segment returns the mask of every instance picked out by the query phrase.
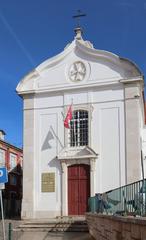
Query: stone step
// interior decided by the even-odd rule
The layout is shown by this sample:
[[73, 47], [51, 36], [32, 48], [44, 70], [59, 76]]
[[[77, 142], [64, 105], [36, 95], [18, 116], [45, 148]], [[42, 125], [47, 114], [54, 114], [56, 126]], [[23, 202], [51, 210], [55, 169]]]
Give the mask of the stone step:
[[61, 232], [65, 231], [72, 232], [88, 232], [88, 227], [86, 221], [77, 221], [73, 220], [75, 221], [55, 221], [49, 222], [45, 221], [32, 221], [24, 222], [17, 227], [18, 228], [13, 230], [15, 231], [40, 231], [57, 232]]
[[50, 222], [52, 221], [48, 222], [40, 221], [41, 222], [37, 221], [38, 222], [34, 221], [30, 221], [26, 222], [23, 221], [23, 225], [34, 225], [32, 224], [39, 225], [44, 225], [59, 224], [73, 224], [82, 225], [86, 225], [87, 224], [86, 221], [54, 221]]
[[88, 228], [79, 228], [71, 227], [67, 228], [64, 227], [60, 228], [19, 228], [19, 229], [17, 228], [12, 230], [16, 232], [17, 231], [26, 232], [24, 231], [28, 232], [32, 232], [33, 231], [38, 232], [36, 231], [41, 232], [88, 232]]
[[65, 229], [66, 228], [56, 229], [50, 229], [50, 230], [45, 228], [39, 229], [26, 229], [28, 228], [24, 229], [19, 229], [15, 228], [14, 227], [13, 232], [89, 232], [89, 230], [87, 229], [75, 229], [71, 228]]
[[63, 223], [61, 222], [66, 223], [73, 223], [75, 222], [81, 224], [86, 223], [86, 222], [85, 218], [79, 219], [80, 218], [75, 218], [71, 217], [73, 218], [65, 217], [62, 218], [60, 217], [53, 219], [49, 219], [43, 220], [45, 219], [39, 220], [37, 219], [36, 221], [35, 219], [33, 220], [28, 221], [30, 220], [25, 221], [27, 220], [23, 220], [23, 223], [26, 224], [34, 224], [32, 223], [41, 224], [45, 224], [49, 223], [47, 224], [54, 223]]
[[55, 226], [62, 227], [62, 226], [71, 227], [72, 226], [73, 228], [73, 226], [81, 228], [79, 227], [85, 227], [88, 225], [86, 224], [80, 224], [72, 223], [74, 224], [68, 223], [59, 223], [57, 224], [23, 224], [19, 225], [19, 228], [23, 228], [27, 227], [25, 228], [37, 227], [35, 228], [39, 227], [37, 228], [46, 227], [50, 227], [48, 228], [53, 227], [57, 227]]

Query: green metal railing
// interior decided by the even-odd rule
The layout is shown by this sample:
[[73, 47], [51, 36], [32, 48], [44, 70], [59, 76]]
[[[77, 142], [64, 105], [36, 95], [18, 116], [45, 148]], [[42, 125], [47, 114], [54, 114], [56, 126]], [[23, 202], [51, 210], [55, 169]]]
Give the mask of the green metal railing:
[[90, 197], [89, 200], [89, 211], [92, 212], [103, 213], [112, 214], [131, 215], [135, 215], [146, 216], [146, 179], [143, 180], [139, 181], [138, 181], [116, 189], [100, 194], [96, 194], [96, 196], [94, 197]]

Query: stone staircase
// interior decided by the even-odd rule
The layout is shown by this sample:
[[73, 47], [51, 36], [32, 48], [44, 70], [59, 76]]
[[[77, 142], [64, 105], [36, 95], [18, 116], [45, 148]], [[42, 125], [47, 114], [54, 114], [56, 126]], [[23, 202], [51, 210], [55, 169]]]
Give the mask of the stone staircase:
[[24, 221], [17, 227], [18, 228], [13, 230], [15, 231], [28, 231], [50, 232], [88, 232], [88, 227], [85, 218], [75, 217], [59, 217], [55, 219], [43, 220]]

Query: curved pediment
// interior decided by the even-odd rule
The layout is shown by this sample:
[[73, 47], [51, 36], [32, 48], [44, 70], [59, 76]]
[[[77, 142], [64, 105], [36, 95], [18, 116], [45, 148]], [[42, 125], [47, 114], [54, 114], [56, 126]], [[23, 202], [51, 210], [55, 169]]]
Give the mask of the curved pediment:
[[135, 64], [128, 60], [120, 57], [112, 53], [106, 51], [94, 49], [91, 43], [87, 41], [74, 39], [74, 41], [65, 48], [63, 52], [50, 59], [46, 60], [30, 73], [24, 77], [18, 85], [16, 91], [21, 95], [31, 93], [65, 90], [70, 89], [83, 88], [95, 86], [99, 86], [107, 84], [112, 84], [117, 83], [124, 79], [128, 79], [137, 78], [142, 76], [141, 72]]

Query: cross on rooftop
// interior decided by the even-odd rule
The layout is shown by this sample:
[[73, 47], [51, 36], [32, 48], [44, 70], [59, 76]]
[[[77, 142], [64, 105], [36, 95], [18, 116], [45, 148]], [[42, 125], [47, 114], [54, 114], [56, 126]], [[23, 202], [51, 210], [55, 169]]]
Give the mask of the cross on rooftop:
[[82, 14], [81, 10], [76, 11], [79, 12], [77, 14], [72, 17], [75, 18], [77, 21], [77, 27], [80, 28], [80, 19], [81, 17], [85, 17], [87, 15], [83, 13]]

